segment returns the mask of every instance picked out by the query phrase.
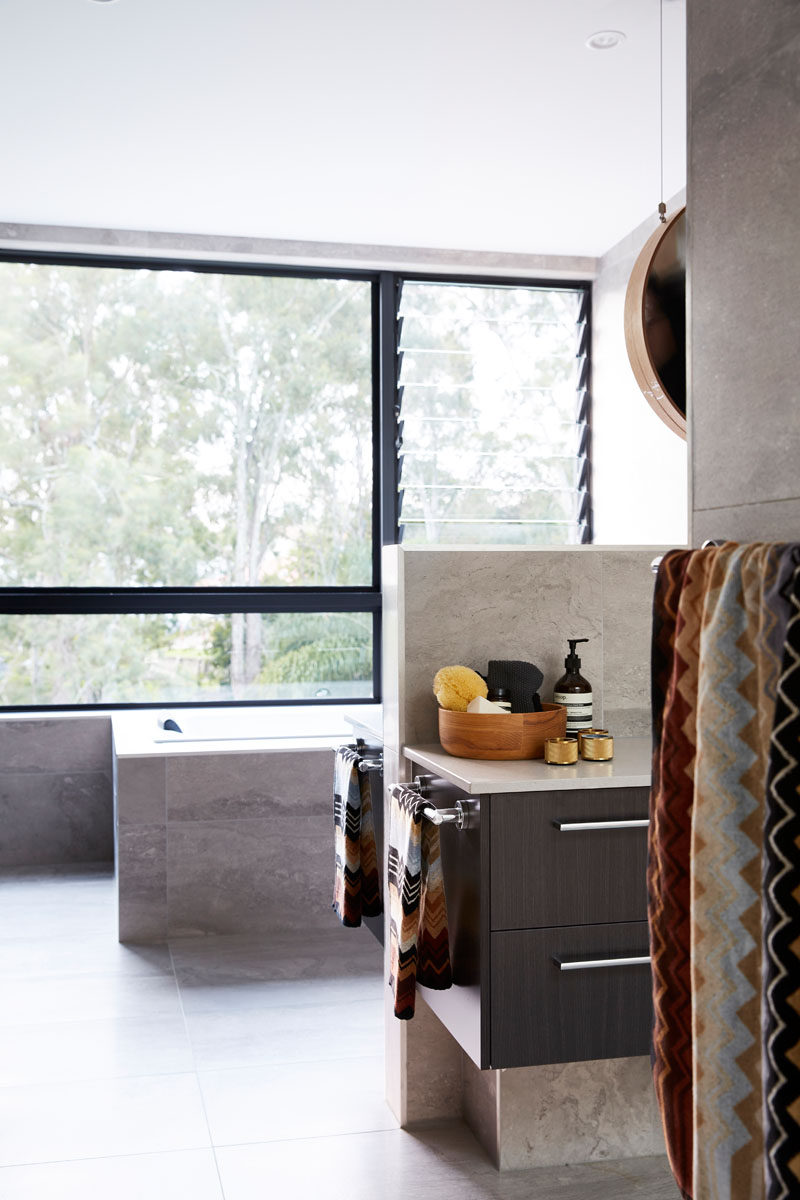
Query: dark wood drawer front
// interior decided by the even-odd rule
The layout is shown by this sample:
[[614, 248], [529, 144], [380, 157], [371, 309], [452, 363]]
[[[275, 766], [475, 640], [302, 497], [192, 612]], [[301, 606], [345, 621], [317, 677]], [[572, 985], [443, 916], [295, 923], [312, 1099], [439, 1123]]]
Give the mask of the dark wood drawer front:
[[651, 1000], [651, 974], [649, 965], [615, 965], [562, 970], [557, 961], [618, 959], [649, 955], [647, 922], [495, 933], [491, 935], [491, 1067], [498, 1068], [649, 1054], [652, 1017]]
[[[646, 879], [647, 827], [592, 828], [588, 825], [612, 821], [647, 820], [649, 793], [646, 788], [617, 788], [491, 796], [491, 894], [490, 917], [492, 930], [517, 929], [646, 919]], [[563, 829], [563, 825], [582, 826], [578, 829]]]

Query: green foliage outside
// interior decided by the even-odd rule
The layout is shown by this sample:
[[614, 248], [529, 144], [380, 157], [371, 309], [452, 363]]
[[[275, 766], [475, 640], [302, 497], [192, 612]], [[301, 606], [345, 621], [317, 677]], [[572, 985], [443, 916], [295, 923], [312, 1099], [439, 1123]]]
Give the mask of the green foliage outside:
[[402, 314], [404, 457], [402, 474], [404, 541], [530, 544], [560, 544], [579, 541], [580, 472], [576, 352], [580, 293], [574, 291], [406, 282], [403, 287]]
[[[0, 586], [326, 585], [365, 584], [371, 579], [371, 326], [369, 286], [361, 282], [13, 264], [0, 266]], [[290, 671], [271, 664], [273, 655], [293, 653], [297, 684], [324, 682], [306, 677], [330, 661], [341, 678], [369, 690], [371, 627], [347, 630], [350, 667], [324, 640], [337, 640], [338, 630], [307, 628], [307, 636], [322, 640], [317, 657], [297, 629], [291, 650], [282, 651], [263, 616], [235, 614], [225, 622], [203, 617], [0, 617], [0, 704], [59, 703], [267, 696], [270, 678]]]
[[[369, 285], [361, 281], [0, 263], [0, 587], [299, 585], [362, 585], [371, 581], [372, 332]], [[405, 283], [403, 298], [404, 540], [563, 543], [578, 537], [579, 472], [575, 358], [578, 293], [539, 289]], [[371, 694], [372, 626], [369, 614], [235, 614], [228, 615], [0, 616], [0, 705], [239, 699]]]

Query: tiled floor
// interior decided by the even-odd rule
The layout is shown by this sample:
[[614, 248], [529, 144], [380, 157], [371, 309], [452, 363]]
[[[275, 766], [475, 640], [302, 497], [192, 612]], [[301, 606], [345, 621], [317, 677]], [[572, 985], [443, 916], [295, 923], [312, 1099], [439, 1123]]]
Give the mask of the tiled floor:
[[121, 948], [114, 939], [113, 880], [101, 869], [0, 873], [0, 1196], [5, 1200], [248, 1200], [284, 1195], [295, 1200], [323, 1196], [328, 1200], [518, 1200], [673, 1200], [677, 1194], [662, 1160], [651, 1159], [498, 1175], [470, 1134], [456, 1122], [411, 1133], [399, 1129], [383, 1099], [380, 952], [366, 931], [344, 931], [334, 923], [324, 938], [207, 938], [148, 948]]

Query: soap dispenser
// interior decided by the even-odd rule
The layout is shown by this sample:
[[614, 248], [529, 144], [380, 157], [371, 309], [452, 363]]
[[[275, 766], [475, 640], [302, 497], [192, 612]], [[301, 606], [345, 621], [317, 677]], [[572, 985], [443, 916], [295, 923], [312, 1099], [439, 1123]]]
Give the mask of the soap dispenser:
[[570, 651], [565, 660], [566, 671], [554, 686], [553, 703], [564, 705], [567, 710], [566, 736], [575, 735], [580, 731], [592, 727], [593, 713], [593, 700], [591, 684], [579, 672], [581, 661], [576, 652], [576, 645], [580, 642], [587, 642], [588, 638], [567, 639]]

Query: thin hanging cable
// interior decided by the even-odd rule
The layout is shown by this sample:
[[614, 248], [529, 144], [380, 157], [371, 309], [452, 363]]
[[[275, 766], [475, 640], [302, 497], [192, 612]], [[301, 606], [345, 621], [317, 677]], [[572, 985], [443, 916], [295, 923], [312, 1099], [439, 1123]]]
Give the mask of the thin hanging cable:
[[659, 13], [660, 17], [659, 34], [659, 108], [660, 130], [660, 194], [661, 198], [658, 208], [659, 218], [662, 223], [666, 223], [666, 205], [664, 199], [664, 122], [663, 99], [664, 78], [663, 63], [663, 0], [659, 0]]

